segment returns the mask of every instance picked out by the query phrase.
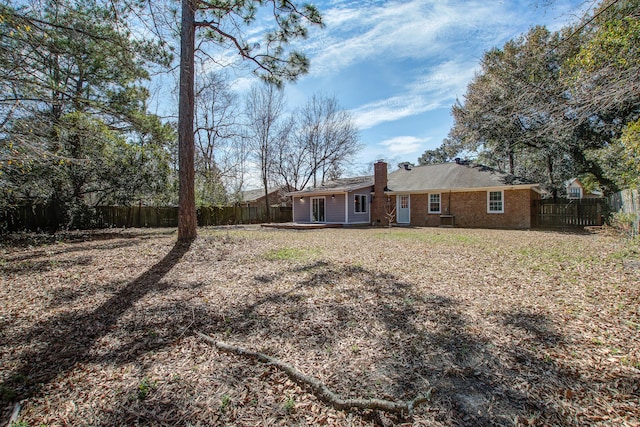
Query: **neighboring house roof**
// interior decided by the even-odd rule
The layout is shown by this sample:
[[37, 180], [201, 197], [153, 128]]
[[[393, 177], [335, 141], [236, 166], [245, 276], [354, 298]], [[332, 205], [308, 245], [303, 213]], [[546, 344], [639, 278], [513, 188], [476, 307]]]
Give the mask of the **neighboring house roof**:
[[564, 183], [567, 190], [567, 194], [571, 199], [570, 188], [580, 188], [584, 191], [579, 197], [603, 197], [602, 191], [595, 189], [597, 190], [586, 191], [581, 181], [577, 178], [572, 178]]
[[294, 195], [301, 196], [309, 194], [319, 194], [338, 193], [347, 192], [367, 187], [373, 186], [374, 182], [373, 175], [368, 176], [364, 176], [348, 178], [343, 178], [326, 182], [320, 186], [307, 188], [303, 190], [289, 193], [287, 195], [292, 196]]
[[577, 178], [572, 178], [565, 182], [565, 186], [570, 186], [575, 183], [580, 186], [582, 186], [582, 185], [581, 181]]
[[[254, 202], [264, 197], [264, 191], [263, 187], [258, 189], [253, 189], [240, 192], [242, 202]], [[269, 193], [269, 195], [274, 195], [272, 194], [278, 193], [283, 196], [287, 194], [283, 194], [285, 193], [286, 189], [285, 187], [277, 187], [279, 188], [272, 189]]]
[[459, 190], [517, 186], [538, 187], [536, 183], [501, 172], [489, 167], [466, 162], [459, 163], [448, 163], [420, 166], [397, 170], [389, 174], [387, 187], [390, 192], [421, 192], [441, 190]]
[[250, 202], [255, 201], [264, 196], [264, 189], [251, 189], [253, 190], [249, 190], [243, 191], [241, 193], [241, 197], [242, 201], [246, 202]]

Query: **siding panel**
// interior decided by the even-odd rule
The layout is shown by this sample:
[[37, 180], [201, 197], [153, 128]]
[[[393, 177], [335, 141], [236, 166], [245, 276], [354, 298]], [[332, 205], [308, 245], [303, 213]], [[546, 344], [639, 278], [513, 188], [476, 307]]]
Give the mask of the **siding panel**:
[[294, 209], [293, 210], [293, 221], [295, 222], [306, 223], [310, 222], [310, 199], [307, 197], [301, 200], [300, 197], [294, 197], [293, 200]]
[[[351, 192], [348, 194], [349, 224], [368, 224], [370, 221], [371, 201], [371, 197], [370, 192], [368, 189]], [[355, 194], [360, 195], [366, 195], [367, 199], [367, 212], [363, 213], [355, 213]]]
[[333, 198], [331, 195], [326, 196], [325, 202], [326, 212], [326, 222], [331, 223], [345, 223], [345, 211], [344, 194], [335, 194]]

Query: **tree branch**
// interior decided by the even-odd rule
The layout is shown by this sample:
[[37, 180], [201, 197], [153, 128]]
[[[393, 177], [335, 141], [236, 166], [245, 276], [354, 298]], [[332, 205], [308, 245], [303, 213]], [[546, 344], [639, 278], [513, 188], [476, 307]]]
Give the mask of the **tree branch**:
[[0, 6], [0, 10], [6, 15], [17, 20], [21, 20], [27, 22], [32, 26], [46, 33], [45, 27], [49, 27], [81, 34], [97, 40], [106, 41], [110, 41], [109, 37], [104, 37], [99, 35], [74, 26], [73, 27], [43, 20], [33, 17], [25, 15], [12, 11], [4, 6]]
[[340, 396], [332, 391], [319, 380], [301, 373], [292, 366], [275, 358], [262, 353], [249, 350], [242, 347], [236, 346], [219, 341], [203, 333], [196, 331], [196, 334], [206, 341], [215, 346], [218, 350], [232, 353], [269, 364], [284, 372], [294, 381], [299, 384], [310, 388], [315, 396], [321, 400], [339, 410], [349, 410], [354, 408], [362, 410], [379, 410], [404, 416], [412, 417], [414, 409], [418, 406], [430, 400], [432, 390], [431, 389], [423, 396], [417, 397], [409, 401], [394, 401], [378, 399], [344, 399]]

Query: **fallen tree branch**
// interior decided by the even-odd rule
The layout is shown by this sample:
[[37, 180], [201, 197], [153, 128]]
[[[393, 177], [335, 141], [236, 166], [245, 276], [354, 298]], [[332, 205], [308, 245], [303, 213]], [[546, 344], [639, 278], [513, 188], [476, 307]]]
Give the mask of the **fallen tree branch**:
[[315, 396], [339, 410], [348, 410], [354, 408], [362, 410], [379, 410], [396, 414], [412, 416], [414, 408], [430, 399], [431, 390], [429, 390], [425, 396], [418, 397], [410, 401], [401, 401], [397, 402], [388, 400], [376, 399], [344, 399], [332, 391], [320, 381], [318, 379], [303, 374], [290, 365], [263, 353], [253, 351], [237, 346], [232, 345], [219, 341], [203, 333], [196, 331], [196, 334], [206, 341], [214, 345], [217, 349], [264, 362], [272, 365], [285, 373], [293, 380], [297, 383], [311, 388]]
[[7, 427], [11, 427], [18, 422], [21, 409], [22, 401], [19, 402], [16, 402], [13, 409], [12, 414], [7, 425]]

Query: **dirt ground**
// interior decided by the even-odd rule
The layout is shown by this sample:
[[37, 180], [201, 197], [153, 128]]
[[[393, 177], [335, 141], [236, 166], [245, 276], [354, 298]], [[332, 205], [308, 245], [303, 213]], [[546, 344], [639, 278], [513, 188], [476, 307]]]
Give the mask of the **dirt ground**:
[[[1, 242], [0, 253], [0, 425], [6, 425], [18, 401], [20, 426], [111, 426], [115, 425], [200, 426], [334, 425], [339, 426], [388, 425], [443, 426], [475, 425], [640, 425], [640, 255], [637, 244], [603, 230], [576, 232], [439, 229], [336, 229], [293, 231], [247, 227], [199, 229], [199, 238], [189, 245], [176, 245], [176, 230], [107, 230], [51, 236], [15, 235]], [[372, 411], [337, 411], [274, 366], [217, 349], [195, 334], [199, 330], [214, 339], [272, 356], [317, 379], [343, 398], [374, 398], [400, 401], [427, 396], [411, 417]]]

